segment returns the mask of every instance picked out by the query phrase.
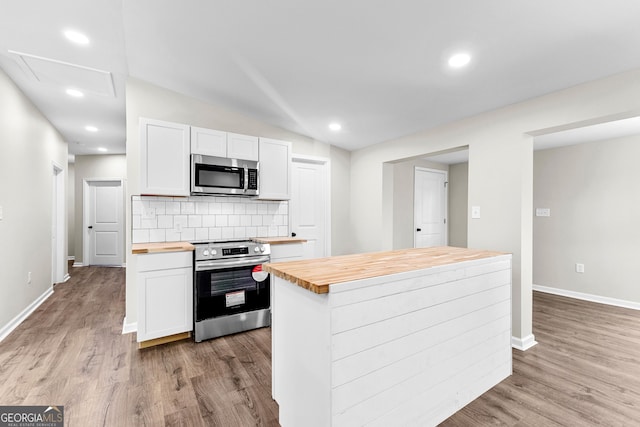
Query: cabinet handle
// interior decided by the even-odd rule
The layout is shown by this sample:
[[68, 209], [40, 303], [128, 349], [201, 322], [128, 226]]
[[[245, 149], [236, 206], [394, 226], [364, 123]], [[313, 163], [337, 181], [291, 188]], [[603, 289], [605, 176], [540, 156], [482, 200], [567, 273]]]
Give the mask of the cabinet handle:
[[417, 228], [416, 230], [417, 232], [421, 232], [422, 231], [421, 228]]
[[292, 232], [291, 235], [291, 237], [295, 237], [298, 235], [294, 232]]

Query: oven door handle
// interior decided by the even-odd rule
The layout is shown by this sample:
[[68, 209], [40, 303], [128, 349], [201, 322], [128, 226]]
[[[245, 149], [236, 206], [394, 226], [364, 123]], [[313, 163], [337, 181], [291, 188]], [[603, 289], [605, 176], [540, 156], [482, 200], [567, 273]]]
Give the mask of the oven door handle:
[[268, 263], [270, 260], [269, 256], [263, 256], [261, 257], [253, 257], [249, 259], [245, 259], [229, 261], [221, 261], [217, 260], [211, 261], [200, 261], [196, 262], [195, 267], [195, 271], [204, 271], [221, 269], [226, 268], [239, 267], [263, 264], [264, 263]]

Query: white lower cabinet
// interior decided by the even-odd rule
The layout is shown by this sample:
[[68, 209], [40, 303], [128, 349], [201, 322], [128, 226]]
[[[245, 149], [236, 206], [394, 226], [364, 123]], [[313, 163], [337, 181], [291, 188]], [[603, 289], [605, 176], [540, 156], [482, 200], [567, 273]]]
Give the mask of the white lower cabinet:
[[137, 341], [140, 342], [185, 332], [191, 331], [193, 327], [193, 285], [192, 252], [169, 252], [137, 255], [138, 318], [137, 325]]
[[296, 243], [276, 244], [271, 244], [271, 249], [270, 262], [274, 263], [279, 262], [283, 262], [301, 260], [303, 259], [304, 249], [304, 242], [294, 242]]

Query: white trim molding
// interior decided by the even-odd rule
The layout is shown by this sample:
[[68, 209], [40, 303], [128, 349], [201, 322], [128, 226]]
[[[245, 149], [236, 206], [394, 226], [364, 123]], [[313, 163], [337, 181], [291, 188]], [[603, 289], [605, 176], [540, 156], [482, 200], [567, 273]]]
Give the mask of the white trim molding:
[[135, 332], [137, 332], [137, 322], [132, 323], [128, 323], [127, 320], [126, 315], [123, 320], [123, 326], [122, 333], [123, 335]]
[[525, 337], [519, 338], [512, 335], [512, 348], [514, 348], [521, 351], [525, 351], [538, 344], [535, 340], [533, 333]]
[[64, 283], [68, 281], [71, 277], [69, 273], [66, 273], [64, 277], [62, 282], [60, 283]]
[[535, 283], [531, 288], [535, 291], [557, 295], [571, 298], [620, 307], [627, 308], [636, 310], [640, 310], [640, 303], [630, 301], [607, 297], [573, 291], [545, 286], [535, 285]]
[[81, 262], [75, 262], [75, 260], [72, 266], [73, 268], [80, 267], [84, 267], [84, 264]]
[[39, 297], [14, 318], [6, 325], [0, 329], [0, 343], [32, 313], [45, 301], [54, 293], [53, 287], [50, 287]]

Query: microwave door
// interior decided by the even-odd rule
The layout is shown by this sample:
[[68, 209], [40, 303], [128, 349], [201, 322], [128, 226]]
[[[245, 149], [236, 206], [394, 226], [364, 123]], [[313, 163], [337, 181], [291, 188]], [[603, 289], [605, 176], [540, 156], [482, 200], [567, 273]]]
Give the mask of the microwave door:
[[205, 189], [210, 189], [214, 191], [235, 190], [245, 190], [244, 170], [240, 168], [201, 164], [196, 164], [195, 180], [196, 180], [195, 186]]

